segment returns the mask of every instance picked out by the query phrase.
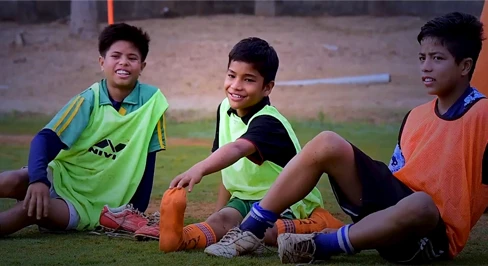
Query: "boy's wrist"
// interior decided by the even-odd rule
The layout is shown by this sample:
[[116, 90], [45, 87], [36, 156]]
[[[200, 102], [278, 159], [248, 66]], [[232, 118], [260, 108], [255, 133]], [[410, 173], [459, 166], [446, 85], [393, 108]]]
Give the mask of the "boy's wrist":
[[203, 162], [201, 162], [199, 163], [195, 165], [194, 164], [192, 171], [194, 171], [203, 178], [206, 174], [206, 167], [204, 166]]
[[31, 185], [37, 183], [42, 183], [46, 185], [48, 189], [49, 188], [51, 187], [51, 181], [50, 183], [47, 177], [45, 178], [39, 178], [34, 180], [30, 180], [29, 185]]

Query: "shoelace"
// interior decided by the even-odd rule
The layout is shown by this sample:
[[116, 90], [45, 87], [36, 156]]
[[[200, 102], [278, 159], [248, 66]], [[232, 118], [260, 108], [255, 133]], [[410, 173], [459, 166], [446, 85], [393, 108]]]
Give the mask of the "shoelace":
[[158, 212], [156, 212], [152, 214], [148, 217], [148, 221], [147, 225], [149, 226], [157, 224], [159, 224], [160, 218], [160, 213]]
[[229, 243], [233, 242], [233, 241], [238, 235], [242, 233], [242, 229], [241, 231], [240, 229], [236, 227], [231, 229], [224, 235], [224, 237], [219, 241], [222, 243]]
[[126, 209], [128, 209], [135, 215], [140, 216], [144, 218], [149, 219], [149, 217], [148, 216], [137, 209], [133, 207], [134, 206], [130, 203], [126, 205]]
[[[235, 240], [234, 239], [238, 237], [238, 235], [243, 233], [243, 232], [240, 228], [236, 227], [228, 231], [226, 235], [218, 242], [223, 243], [231, 243]], [[260, 240], [259, 247], [254, 251], [252, 252], [263, 253], [265, 249], [266, 250], [276, 253], [275, 251], [268, 247], [262, 242]]]

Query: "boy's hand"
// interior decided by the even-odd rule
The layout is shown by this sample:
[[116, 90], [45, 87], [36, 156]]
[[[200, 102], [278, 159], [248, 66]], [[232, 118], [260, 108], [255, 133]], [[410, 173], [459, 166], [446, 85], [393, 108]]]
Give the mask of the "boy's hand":
[[192, 168], [187, 171], [179, 175], [172, 180], [170, 184], [170, 188], [179, 187], [177, 188], [187, 187], [188, 185], [188, 192], [192, 191], [194, 185], [199, 183], [202, 179], [203, 178], [203, 174], [196, 168]]
[[44, 217], [48, 217], [48, 211], [50, 199], [49, 194], [49, 189], [47, 185], [41, 182], [35, 182], [37, 183], [30, 184], [27, 191], [26, 196], [23, 203], [23, 208], [26, 209], [28, 208], [28, 216], [30, 217], [36, 214], [37, 221]]

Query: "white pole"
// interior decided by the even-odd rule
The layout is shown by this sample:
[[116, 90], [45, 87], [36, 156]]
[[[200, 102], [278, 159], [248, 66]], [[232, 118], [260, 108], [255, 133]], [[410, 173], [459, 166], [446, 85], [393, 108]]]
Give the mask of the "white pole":
[[361, 84], [384, 83], [388, 83], [392, 80], [390, 74], [386, 73], [377, 74], [360, 76], [354, 76], [334, 78], [314, 79], [304, 80], [284, 81], [280, 82], [276, 82], [276, 86], [297, 86], [304, 85], [327, 84]]

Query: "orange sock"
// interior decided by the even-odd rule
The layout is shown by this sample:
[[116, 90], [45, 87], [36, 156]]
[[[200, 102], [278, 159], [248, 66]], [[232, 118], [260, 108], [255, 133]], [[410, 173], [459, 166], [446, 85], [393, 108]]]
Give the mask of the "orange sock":
[[186, 190], [174, 188], [166, 191], [163, 196], [160, 207], [160, 213], [161, 217], [159, 226], [160, 228], [159, 247], [161, 251], [167, 252], [171, 252], [189, 249], [204, 248], [207, 246], [216, 242], [216, 237], [211, 227], [206, 223], [201, 223], [189, 225], [184, 228], [184, 215], [186, 207]]
[[319, 207], [314, 210], [310, 216], [310, 218], [304, 219], [296, 219], [292, 220], [288, 219], [279, 219], [276, 223], [278, 231], [278, 235], [284, 233], [309, 234], [307, 233], [319, 232], [326, 228], [330, 228], [337, 229], [343, 226], [345, 224], [333, 216], [328, 211], [324, 209]]

